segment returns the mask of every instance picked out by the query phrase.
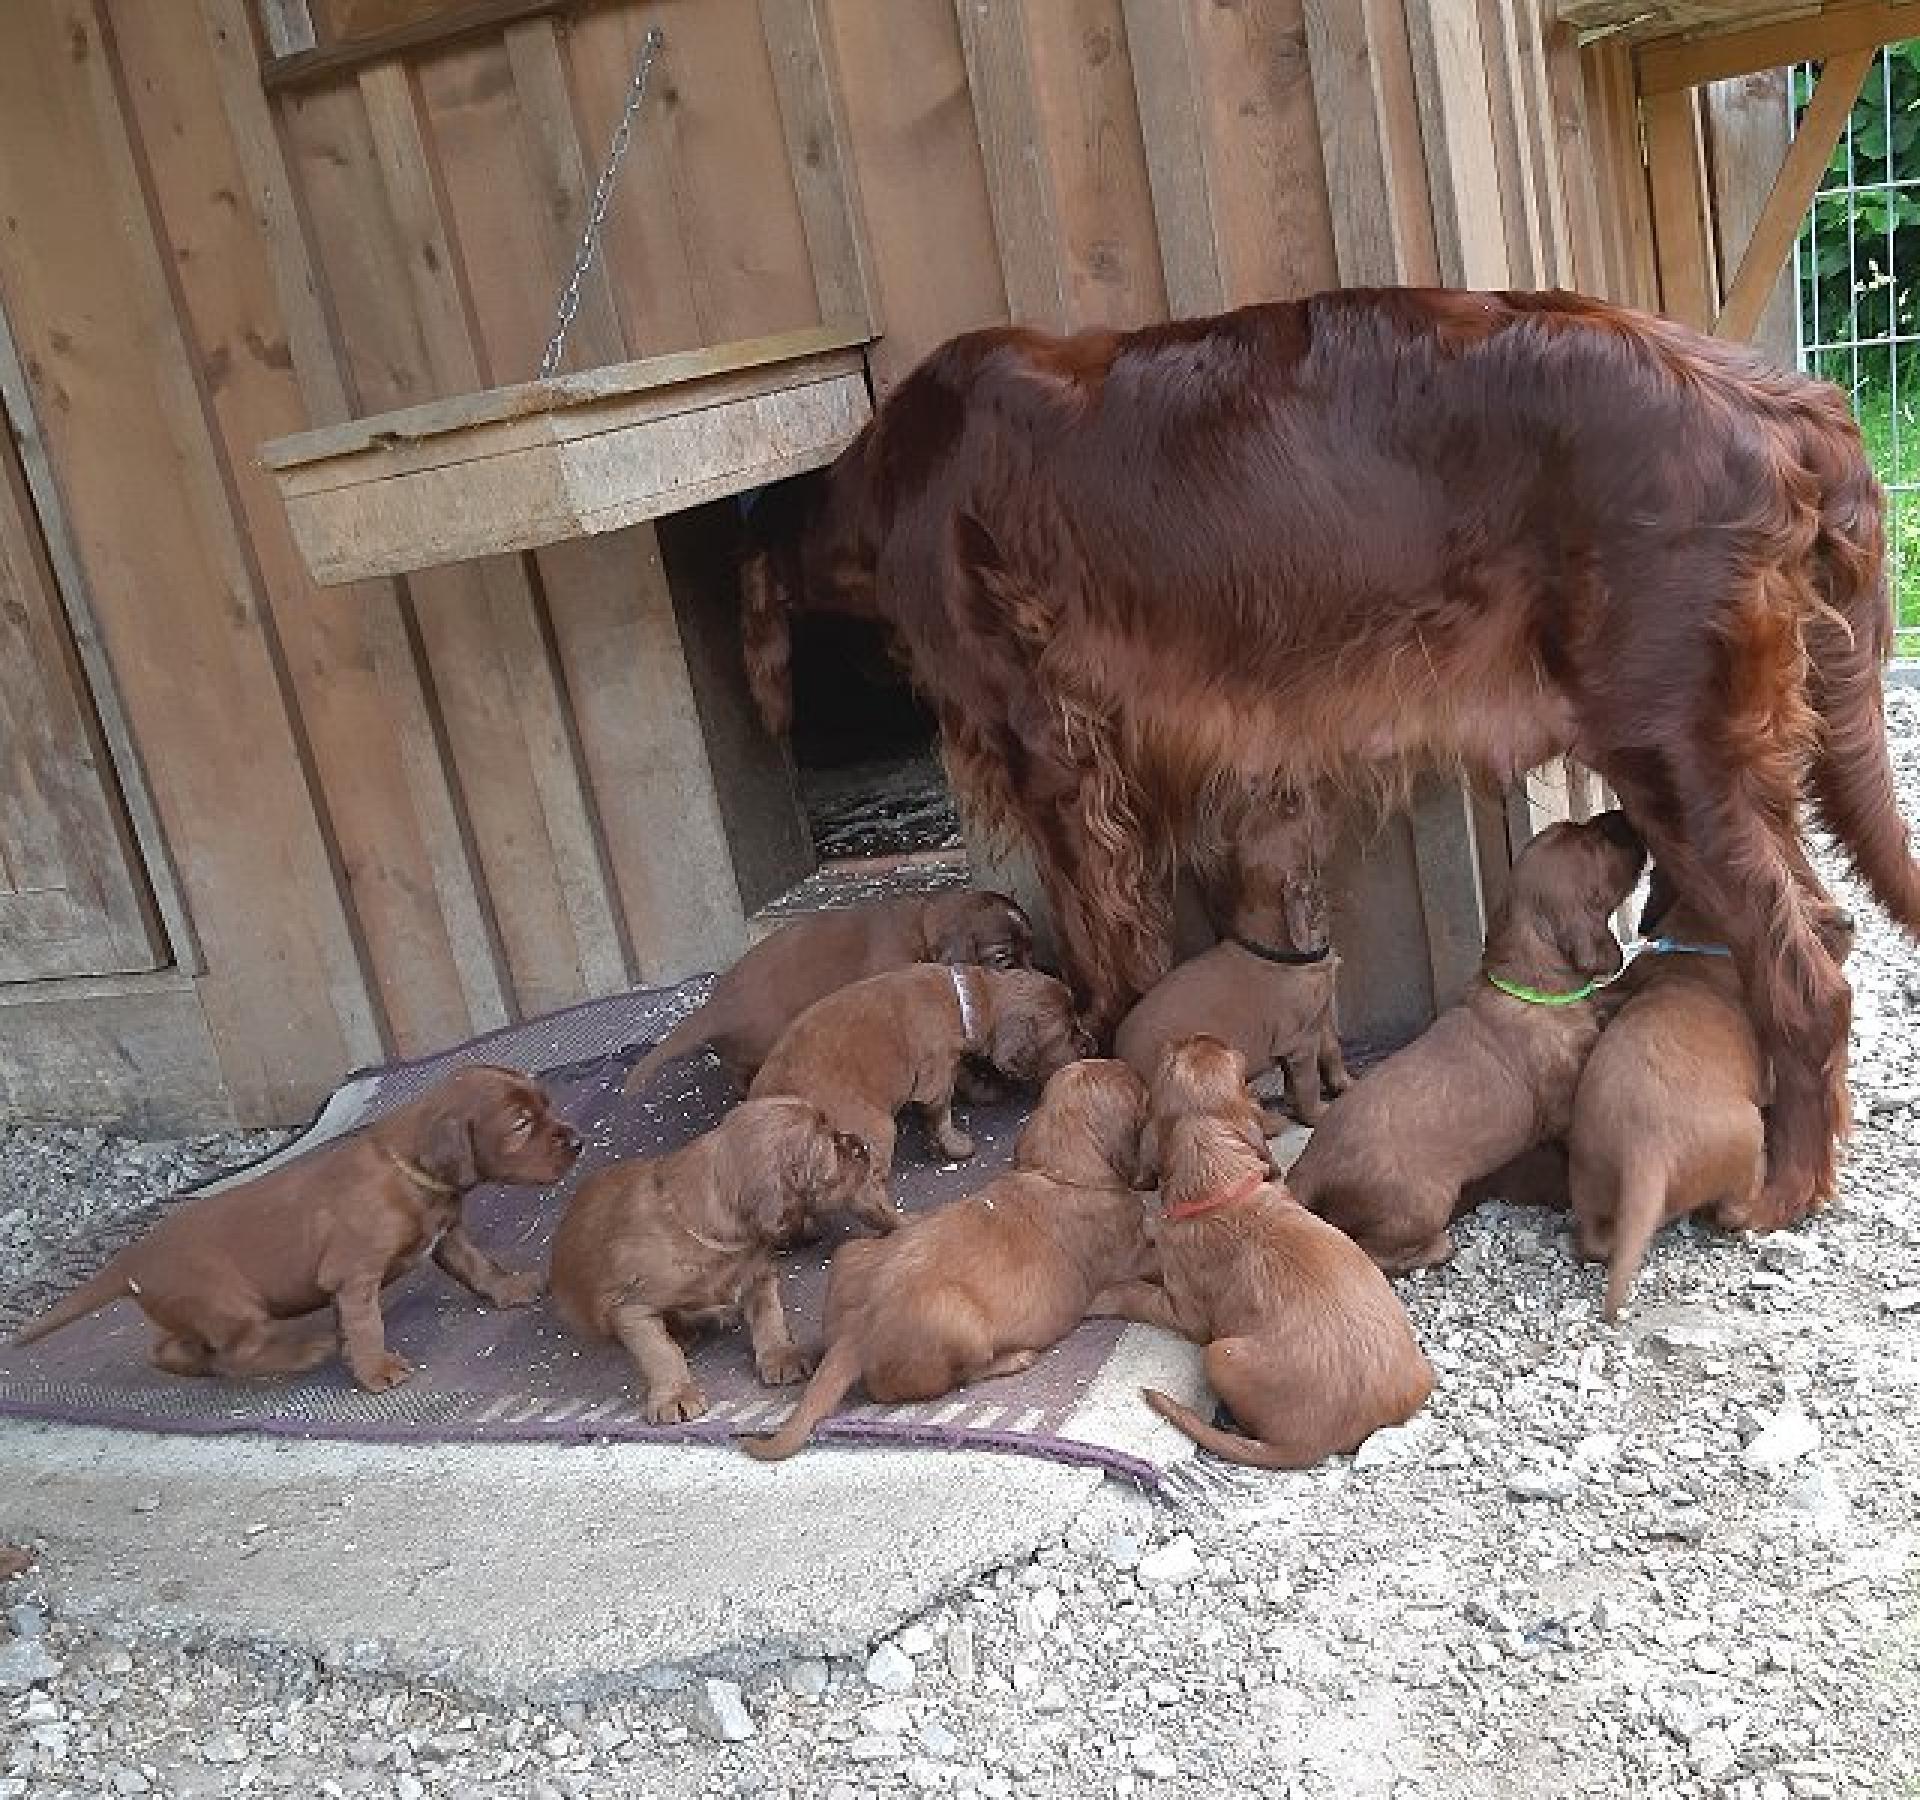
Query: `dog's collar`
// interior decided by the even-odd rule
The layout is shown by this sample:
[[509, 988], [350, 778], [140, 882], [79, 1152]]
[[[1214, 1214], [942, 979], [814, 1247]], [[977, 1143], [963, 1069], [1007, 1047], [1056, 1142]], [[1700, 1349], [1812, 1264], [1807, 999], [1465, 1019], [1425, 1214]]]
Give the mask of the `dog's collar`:
[[[1562, 992], [1550, 992], [1510, 981], [1489, 971], [1486, 975], [1488, 982], [1503, 994], [1529, 1004], [1553, 1007], [1573, 1005], [1591, 998], [1603, 983], [1592, 979], [1576, 989]], [[1608, 980], [1619, 979], [1617, 973]]]
[[389, 1150], [385, 1153], [390, 1163], [409, 1180], [427, 1192], [444, 1197], [457, 1196], [462, 1190], [458, 1187], [432, 1175], [416, 1163]]
[[1281, 949], [1258, 942], [1238, 933], [1229, 933], [1229, 941], [1250, 954], [1264, 961], [1283, 966], [1311, 966], [1326, 961], [1333, 949], [1331, 941], [1311, 950]]
[[973, 998], [970, 994], [967, 977], [970, 972], [963, 964], [948, 965], [959, 1009], [964, 1052], [976, 1050], [977, 1017]]
[[1167, 1222], [1180, 1222], [1222, 1210], [1245, 1202], [1269, 1182], [1271, 1176], [1265, 1171], [1256, 1171], [1232, 1188], [1215, 1190], [1171, 1205], [1164, 1210], [1163, 1217]]
[[1658, 955], [1691, 955], [1729, 957], [1733, 954], [1728, 946], [1717, 944], [1697, 944], [1662, 936], [1640, 939], [1626, 947], [1629, 961], [1641, 954]]

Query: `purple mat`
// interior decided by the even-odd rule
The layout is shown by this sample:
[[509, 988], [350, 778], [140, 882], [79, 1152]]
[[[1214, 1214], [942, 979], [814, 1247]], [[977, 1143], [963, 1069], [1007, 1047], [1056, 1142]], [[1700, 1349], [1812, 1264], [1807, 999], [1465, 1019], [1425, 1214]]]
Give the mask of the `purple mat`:
[[[360, 1391], [337, 1363], [297, 1380], [234, 1381], [167, 1376], [146, 1363], [147, 1323], [127, 1301], [25, 1349], [0, 1346], [0, 1414], [156, 1430], [392, 1440], [621, 1439], [663, 1442], [721, 1442], [741, 1429], [769, 1429], [786, 1415], [798, 1390], [763, 1388], [753, 1373], [744, 1330], [704, 1338], [689, 1359], [714, 1408], [701, 1421], [659, 1428], [643, 1421], [623, 1351], [574, 1339], [544, 1302], [518, 1312], [491, 1309], [427, 1264], [387, 1291], [388, 1343], [416, 1366], [411, 1381], [383, 1395]], [[352, 1079], [288, 1155], [298, 1154], [400, 1105], [464, 1062], [497, 1061], [538, 1071], [588, 1147], [566, 1185], [551, 1193], [496, 1187], [477, 1189], [466, 1210], [473, 1236], [512, 1267], [542, 1263], [565, 1197], [595, 1168], [679, 1146], [716, 1122], [734, 1098], [725, 1076], [705, 1058], [666, 1071], [639, 1095], [620, 1092], [626, 1070], [699, 996], [703, 983], [620, 996], [494, 1033], [439, 1056]], [[1111, 1376], [1104, 1397], [1097, 1386], [1126, 1331], [1112, 1322], [1088, 1323], [1028, 1372], [922, 1405], [856, 1405], [822, 1427], [821, 1439], [1005, 1450], [1097, 1465], [1152, 1486], [1177, 1452], [1151, 1427], [1130, 1375], [1119, 1407]], [[972, 1108], [962, 1116], [979, 1149], [968, 1165], [938, 1163], [915, 1120], [904, 1123], [892, 1181], [897, 1201], [913, 1212], [969, 1192], [1005, 1166], [1027, 1102]], [[844, 1232], [785, 1257], [786, 1304], [799, 1341], [818, 1343], [827, 1257]], [[75, 1280], [103, 1262], [113, 1245], [75, 1259]], [[17, 1321], [38, 1309], [10, 1303], [4, 1310]], [[1116, 1432], [1112, 1416], [1137, 1415]]]

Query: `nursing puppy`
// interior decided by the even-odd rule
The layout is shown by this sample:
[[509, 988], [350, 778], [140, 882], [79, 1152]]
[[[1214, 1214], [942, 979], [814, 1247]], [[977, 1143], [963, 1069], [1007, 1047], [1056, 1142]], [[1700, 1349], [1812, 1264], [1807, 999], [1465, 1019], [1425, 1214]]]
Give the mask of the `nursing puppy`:
[[[1325, 1100], [1350, 1086], [1337, 1034], [1334, 1001], [1338, 959], [1332, 952], [1325, 901], [1316, 866], [1317, 816], [1310, 806], [1280, 800], [1242, 810], [1209, 903], [1224, 927], [1220, 943], [1173, 969], [1132, 1008], [1117, 1031], [1114, 1053], [1151, 1081], [1166, 1045], [1202, 1031], [1239, 1051], [1251, 1081], [1277, 1066], [1284, 1070], [1290, 1111], [1303, 1123], [1314, 1124], [1325, 1112]], [[1268, 1115], [1268, 1130], [1281, 1130], [1285, 1120]]]
[[[554, 1115], [540, 1085], [516, 1070], [476, 1065], [453, 1074], [422, 1097], [364, 1128], [247, 1182], [181, 1204], [83, 1286], [19, 1333], [13, 1342], [26, 1344], [125, 1296], [135, 1300], [155, 1328], [150, 1360], [171, 1374], [235, 1376], [303, 1372], [341, 1351], [357, 1384], [379, 1392], [406, 1381], [412, 1368], [385, 1345], [381, 1290], [428, 1254], [445, 1273], [495, 1306], [522, 1307], [539, 1296], [539, 1275], [505, 1270], [466, 1236], [460, 1215], [464, 1195], [482, 1182], [546, 1185], [564, 1178], [581, 1151], [578, 1133]], [[311, 1317], [330, 1305], [336, 1314], [338, 1333]]]
[[1555, 823], [1527, 844], [1514, 864], [1506, 899], [1489, 932], [1479, 981], [1420, 1038], [1380, 1065], [1331, 1106], [1288, 1176], [1300, 1203], [1349, 1233], [1389, 1275], [1441, 1262], [1454, 1252], [1448, 1227], [1467, 1184], [1570, 1128], [1576, 1086], [1604, 1022], [1594, 983], [1617, 972], [1623, 955], [1609, 921], [1637, 881], [1645, 850], [1630, 823], [1616, 810], [1583, 824]]
[[709, 997], [639, 1061], [625, 1078], [627, 1092], [641, 1087], [662, 1068], [710, 1045], [734, 1080], [744, 1089], [787, 1027], [817, 1000], [864, 977], [920, 963], [970, 964], [999, 969], [1027, 968], [1031, 963], [1032, 927], [1016, 902], [995, 892], [966, 891], [908, 896], [803, 917], [770, 934], [717, 979]]
[[550, 1285], [555, 1305], [568, 1325], [583, 1337], [619, 1340], [638, 1365], [648, 1421], [663, 1425], [693, 1419], [708, 1410], [677, 1339], [701, 1329], [746, 1320], [760, 1380], [774, 1386], [804, 1380], [810, 1365], [787, 1328], [773, 1252], [782, 1239], [836, 1211], [848, 1211], [885, 1230], [896, 1221], [890, 1206], [878, 1219], [864, 1211], [870, 1201], [870, 1158], [860, 1140], [834, 1131], [817, 1108], [795, 1098], [744, 1101], [713, 1130], [669, 1155], [614, 1164], [584, 1182], [560, 1222], [553, 1245]]
[[[1618, 1318], [1654, 1236], [1667, 1224], [1698, 1211], [1726, 1230], [1752, 1226], [1766, 1172], [1763, 1107], [1768, 1097], [1767, 1070], [1737, 969], [1702, 917], [1682, 902], [1660, 920], [1660, 934], [1685, 948], [1644, 956], [1633, 971], [1631, 996], [1599, 1040], [1579, 1081], [1569, 1139], [1570, 1183], [1577, 1250], [1584, 1259], [1608, 1264], [1603, 1313], [1609, 1322]], [[1851, 948], [1852, 922], [1838, 913], [1822, 933], [1837, 964]]]
[[792, 1416], [770, 1436], [741, 1439], [742, 1447], [761, 1460], [781, 1460], [798, 1450], [857, 1382], [876, 1403], [928, 1401], [970, 1383], [1023, 1370], [1078, 1325], [1108, 1288], [1140, 1276], [1152, 1265], [1140, 1195], [1134, 1190], [1145, 1087], [1123, 1063], [1081, 1060], [1055, 1072], [1014, 1148], [1014, 1169], [968, 1198], [911, 1219], [888, 1239], [849, 1242], [832, 1259], [826, 1307], [828, 1348]]
[[1299, 1469], [1355, 1448], [1376, 1430], [1411, 1418], [1432, 1392], [1433, 1372], [1389, 1283], [1350, 1238], [1303, 1210], [1231, 1122], [1193, 1113], [1169, 1125], [1162, 1155], [1161, 1212], [1152, 1230], [1161, 1283], [1133, 1282], [1105, 1296], [1102, 1312], [1163, 1327], [1204, 1345], [1207, 1381], [1248, 1435], [1218, 1429], [1163, 1392], [1142, 1390], [1148, 1405], [1202, 1447], [1229, 1461], [1256, 1468]]
[[752, 1098], [794, 1094], [819, 1106], [837, 1128], [861, 1138], [872, 1154], [871, 1186], [883, 1205], [896, 1137], [895, 1114], [909, 1105], [923, 1112], [941, 1154], [960, 1161], [973, 1154], [973, 1141], [956, 1127], [951, 1113], [956, 1077], [966, 1059], [977, 1059], [1017, 1081], [1040, 1081], [1093, 1047], [1075, 1021], [1071, 995], [1060, 981], [1029, 971], [1005, 972], [956, 965], [913, 967], [870, 977], [818, 1001], [795, 1021], [769, 1055], [749, 1090]]

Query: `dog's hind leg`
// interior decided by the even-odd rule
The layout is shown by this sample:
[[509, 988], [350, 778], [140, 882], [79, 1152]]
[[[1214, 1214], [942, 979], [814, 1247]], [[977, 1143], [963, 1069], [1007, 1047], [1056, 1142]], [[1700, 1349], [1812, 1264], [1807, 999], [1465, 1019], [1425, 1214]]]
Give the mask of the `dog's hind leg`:
[[339, 1349], [336, 1335], [311, 1320], [256, 1319], [248, 1323], [240, 1332], [216, 1344], [211, 1360], [212, 1371], [227, 1376], [249, 1376], [304, 1373], [330, 1360]]

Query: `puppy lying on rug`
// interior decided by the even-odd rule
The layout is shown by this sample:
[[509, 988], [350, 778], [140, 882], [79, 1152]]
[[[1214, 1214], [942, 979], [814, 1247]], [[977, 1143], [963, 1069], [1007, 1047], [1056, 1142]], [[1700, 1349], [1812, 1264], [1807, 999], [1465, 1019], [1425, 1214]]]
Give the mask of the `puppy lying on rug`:
[[1140, 1275], [1151, 1264], [1140, 1195], [1133, 1190], [1146, 1092], [1138, 1077], [1118, 1061], [1080, 1061], [1055, 1072], [1013, 1150], [1014, 1169], [974, 1195], [910, 1220], [888, 1239], [850, 1242], [833, 1256], [826, 1303], [826, 1352], [791, 1417], [772, 1435], [740, 1439], [749, 1455], [777, 1461], [797, 1451], [858, 1381], [878, 1403], [932, 1400], [968, 1383], [1022, 1371], [1078, 1325], [1108, 1287]]
[[717, 980], [706, 1002], [688, 1015], [628, 1073], [624, 1088], [634, 1092], [665, 1066], [710, 1045], [739, 1086], [747, 1087], [786, 1028], [817, 1000], [862, 978], [919, 963], [972, 964], [1001, 970], [1030, 967], [1033, 929], [1021, 907], [998, 893], [970, 891], [908, 896], [806, 916], [778, 929], [748, 951]]
[[941, 1154], [960, 1161], [973, 1155], [974, 1144], [954, 1123], [951, 1110], [956, 1078], [965, 1059], [976, 1058], [1015, 1080], [1040, 1082], [1093, 1046], [1076, 1023], [1071, 995], [1058, 980], [1032, 972], [924, 965], [867, 978], [826, 997], [801, 1015], [776, 1044], [750, 1087], [751, 1098], [796, 1095], [818, 1105], [836, 1127], [862, 1138], [872, 1154], [871, 1183], [884, 1199], [896, 1138], [895, 1114], [909, 1105], [923, 1112]]
[[760, 1380], [776, 1386], [805, 1379], [810, 1363], [793, 1341], [782, 1305], [774, 1253], [779, 1244], [830, 1213], [841, 1210], [884, 1232], [898, 1220], [881, 1189], [876, 1207], [867, 1147], [856, 1137], [833, 1130], [818, 1108], [796, 1098], [746, 1100], [703, 1137], [669, 1155], [615, 1164], [585, 1181], [560, 1222], [553, 1245], [550, 1285], [556, 1307], [571, 1328], [584, 1337], [617, 1339], [631, 1353], [642, 1379], [645, 1416], [654, 1424], [680, 1423], [705, 1413], [709, 1402], [692, 1378], [678, 1335], [745, 1317]]
[[1515, 862], [1505, 902], [1489, 931], [1479, 982], [1423, 1035], [1380, 1065], [1332, 1105], [1288, 1175], [1301, 1204], [1348, 1232], [1389, 1275], [1444, 1261], [1454, 1252], [1449, 1228], [1466, 1184], [1570, 1128], [1576, 1086], [1603, 1024], [1597, 984], [1619, 970], [1623, 954], [1609, 920], [1636, 884], [1644, 858], [1643, 842], [1617, 810], [1583, 824], [1555, 823], [1527, 844]]
[[1409, 1419], [1432, 1392], [1433, 1374], [1390, 1283], [1349, 1238], [1301, 1208], [1233, 1120], [1194, 1111], [1169, 1123], [1162, 1152], [1161, 1212], [1152, 1229], [1161, 1281], [1129, 1283], [1102, 1298], [1099, 1312], [1170, 1329], [1204, 1346], [1208, 1382], [1249, 1436], [1220, 1430], [1163, 1392], [1144, 1390], [1146, 1403], [1202, 1447], [1234, 1463], [1263, 1468], [1306, 1468], [1356, 1447], [1377, 1429]]
[[[579, 1135], [553, 1114], [539, 1084], [514, 1070], [478, 1065], [453, 1074], [420, 1099], [298, 1160], [222, 1192], [183, 1202], [86, 1284], [16, 1335], [15, 1344], [27, 1344], [123, 1297], [132, 1297], [156, 1328], [150, 1359], [162, 1370], [185, 1375], [245, 1376], [309, 1371], [344, 1348], [347, 1365], [362, 1388], [382, 1392], [408, 1379], [412, 1369], [385, 1344], [380, 1291], [429, 1253], [444, 1272], [496, 1306], [518, 1307], [538, 1297], [540, 1276], [504, 1270], [466, 1236], [460, 1219], [463, 1195], [482, 1182], [545, 1185], [562, 1180], [579, 1156]], [[337, 1314], [338, 1335], [310, 1317], [330, 1304]]]
[[[1316, 868], [1316, 819], [1310, 807], [1279, 801], [1244, 809], [1232, 834], [1225, 871], [1209, 901], [1224, 926], [1221, 942], [1166, 974], [1129, 1012], [1116, 1033], [1115, 1054], [1151, 1081], [1166, 1046], [1202, 1031], [1238, 1051], [1251, 1082], [1277, 1066], [1284, 1070], [1290, 1111], [1303, 1123], [1315, 1124], [1324, 1113], [1326, 1097], [1339, 1095], [1350, 1085], [1337, 1033], [1334, 1003], [1338, 959], [1332, 952], [1325, 899]], [[1268, 1115], [1268, 1131], [1281, 1130], [1285, 1120]]]
[[[1579, 1081], [1569, 1139], [1569, 1182], [1579, 1255], [1608, 1265], [1602, 1314], [1613, 1322], [1627, 1299], [1651, 1241], [1665, 1225], [1698, 1211], [1728, 1230], [1751, 1226], [1765, 1177], [1764, 1116], [1768, 1075], [1736, 966], [1699, 914], [1682, 902], [1660, 919], [1654, 953], [1640, 958], [1630, 979], [1632, 994], [1599, 1040]], [[1837, 965], [1852, 948], [1852, 922], [1838, 911], [1821, 933]]]

